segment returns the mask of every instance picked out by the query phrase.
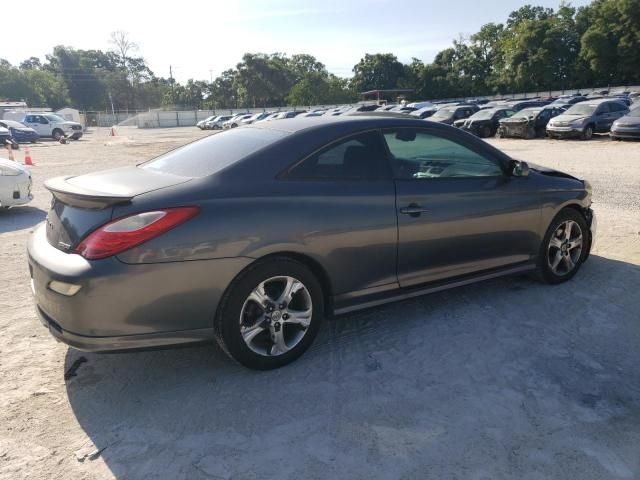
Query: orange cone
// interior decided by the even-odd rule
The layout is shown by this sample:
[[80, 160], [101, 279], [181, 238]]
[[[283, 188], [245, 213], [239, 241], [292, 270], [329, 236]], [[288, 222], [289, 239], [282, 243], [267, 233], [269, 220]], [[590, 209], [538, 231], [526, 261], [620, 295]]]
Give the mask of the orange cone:
[[15, 161], [13, 154], [13, 152], [12, 145], [10, 144], [6, 146], [6, 147], [8, 151], [8, 156], [9, 160], [14, 161]]
[[110, 137], [111, 136], [115, 137], [116, 135], [115, 126], [112, 126], [110, 133]]
[[24, 158], [24, 165], [28, 165], [30, 166], [34, 165], [32, 161], [28, 147], [25, 147]]

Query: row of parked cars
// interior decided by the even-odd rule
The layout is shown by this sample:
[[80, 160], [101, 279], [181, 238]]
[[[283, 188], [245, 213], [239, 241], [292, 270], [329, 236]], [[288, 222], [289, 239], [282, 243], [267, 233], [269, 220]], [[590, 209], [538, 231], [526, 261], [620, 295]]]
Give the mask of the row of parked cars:
[[609, 133], [613, 139], [640, 138], [640, 103], [636, 91], [612, 96], [603, 96], [606, 92], [597, 92], [588, 96], [579, 94], [519, 100], [500, 100], [489, 102], [485, 100], [451, 103], [418, 102], [401, 105], [374, 105], [345, 106], [328, 109], [251, 113], [245, 112], [234, 115], [224, 115], [212, 116], [198, 123], [200, 129], [227, 129], [258, 122], [303, 116], [339, 115], [364, 112], [405, 115], [456, 126], [482, 138], [497, 136], [501, 137], [532, 138], [547, 136], [554, 138], [575, 138], [590, 139], [594, 133]]
[[19, 121], [4, 119], [0, 119], [0, 146], [11, 145], [13, 149], [18, 149], [20, 143], [35, 143], [41, 138], [51, 138], [57, 141], [64, 137], [66, 137], [77, 140], [83, 136], [83, 128], [81, 124], [76, 122], [66, 120], [58, 115], [51, 113], [34, 114], [28, 113]]

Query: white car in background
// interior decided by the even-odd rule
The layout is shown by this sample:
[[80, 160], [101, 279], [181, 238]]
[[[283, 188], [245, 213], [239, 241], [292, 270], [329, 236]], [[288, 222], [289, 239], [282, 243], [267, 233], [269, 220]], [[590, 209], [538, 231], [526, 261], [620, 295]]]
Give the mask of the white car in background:
[[28, 169], [18, 163], [6, 159], [0, 158], [0, 209], [6, 209], [18, 205], [22, 205], [30, 202], [33, 198], [31, 192], [32, 182], [31, 175]]
[[44, 113], [35, 114], [27, 113], [21, 123], [35, 130], [40, 137], [48, 137], [58, 141], [63, 137], [68, 137], [77, 140], [83, 136], [83, 129], [81, 124], [76, 122], [68, 121], [56, 114]]
[[252, 116], [246, 119], [240, 121], [241, 125], [246, 125], [254, 123], [261, 120], [265, 119], [273, 113], [274, 112], [262, 112], [254, 114]]
[[225, 129], [233, 128], [237, 127], [241, 125], [241, 121], [251, 117], [253, 114], [249, 113], [245, 113], [243, 114], [239, 114], [227, 121], [222, 124], [222, 128]]
[[213, 129], [221, 129], [224, 122], [225, 122], [233, 118], [233, 115], [217, 115], [219, 116], [215, 116], [212, 120], [208, 121], [204, 124], [204, 129], [208, 130]]
[[211, 121], [215, 119], [217, 115], [213, 115], [208, 117], [203, 120], [199, 121], [196, 123], [196, 127], [200, 128], [202, 130], [206, 128], [206, 123]]

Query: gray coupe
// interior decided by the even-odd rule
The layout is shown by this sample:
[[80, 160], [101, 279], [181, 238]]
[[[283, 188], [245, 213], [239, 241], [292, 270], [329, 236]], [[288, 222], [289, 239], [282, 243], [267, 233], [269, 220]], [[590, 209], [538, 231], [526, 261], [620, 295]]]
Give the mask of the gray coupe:
[[46, 222], [33, 233], [28, 245], [28, 260], [37, 311], [42, 322], [56, 338], [78, 349], [99, 352], [146, 348], [216, 340], [231, 357], [249, 368], [264, 369], [279, 367], [299, 357], [313, 342], [325, 314], [340, 314], [499, 276], [534, 271], [545, 281], [554, 284], [570, 279], [589, 255], [595, 226], [589, 183], [557, 171], [527, 164], [458, 129], [427, 120], [366, 115], [304, 118], [258, 123], [212, 135], [139, 165], [46, 181], [53, 198]]

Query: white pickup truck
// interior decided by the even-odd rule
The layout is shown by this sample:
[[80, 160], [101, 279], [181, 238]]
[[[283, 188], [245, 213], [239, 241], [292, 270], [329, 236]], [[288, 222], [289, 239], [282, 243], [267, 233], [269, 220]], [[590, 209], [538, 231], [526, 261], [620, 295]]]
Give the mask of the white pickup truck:
[[35, 130], [40, 137], [49, 137], [58, 140], [63, 137], [68, 137], [77, 140], [83, 136], [83, 130], [82, 125], [76, 122], [68, 121], [55, 114], [45, 113], [39, 114], [26, 114], [21, 123]]

